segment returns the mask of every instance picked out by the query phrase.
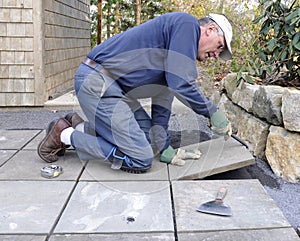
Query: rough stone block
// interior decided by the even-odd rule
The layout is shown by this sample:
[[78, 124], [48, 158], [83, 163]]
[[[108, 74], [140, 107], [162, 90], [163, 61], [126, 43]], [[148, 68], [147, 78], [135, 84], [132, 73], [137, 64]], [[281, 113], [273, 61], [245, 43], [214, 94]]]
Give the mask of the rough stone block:
[[236, 90], [237, 86], [237, 74], [235, 73], [230, 73], [222, 79], [221, 84], [221, 89], [225, 89], [228, 96], [231, 100], [233, 92]]
[[236, 105], [224, 94], [222, 94], [218, 104], [219, 109], [223, 111], [232, 124], [233, 132], [234, 133], [236, 133], [240, 122], [242, 117], [245, 112], [243, 109]]
[[242, 117], [238, 127], [237, 136], [238, 136], [243, 140], [250, 144], [250, 149], [253, 151], [253, 155], [259, 158], [264, 159], [265, 159], [265, 150], [267, 138], [269, 131], [269, 124], [247, 113], [245, 113]]
[[258, 90], [255, 93], [253, 101], [253, 113], [257, 116], [263, 119], [266, 119], [270, 124], [277, 125], [282, 125], [283, 122], [282, 117], [281, 109], [282, 103], [282, 95], [284, 90], [285, 89], [279, 86], [260, 86]]
[[233, 103], [237, 104], [248, 112], [252, 112], [253, 110], [253, 98], [255, 94], [255, 93], [259, 88], [259, 86], [246, 83], [242, 83], [239, 89], [238, 87], [232, 94], [232, 99]]
[[300, 134], [286, 131], [284, 128], [279, 127], [271, 126], [267, 141], [266, 152], [266, 156], [269, 163], [274, 173], [278, 175], [291, 182], [298, 182], [300, 179]]
[[295, 89], [288, 89], [286, 88], [282, 96], [282, 113], [284, 126], [287, 130], [300, 132], [300, 91]]

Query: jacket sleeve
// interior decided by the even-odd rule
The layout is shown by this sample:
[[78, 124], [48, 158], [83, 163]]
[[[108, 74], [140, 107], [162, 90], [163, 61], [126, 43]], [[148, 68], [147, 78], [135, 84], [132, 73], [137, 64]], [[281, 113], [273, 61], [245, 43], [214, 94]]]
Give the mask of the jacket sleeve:
[[172, 104], [174, 97], [173, 93], [167, 89], [163, 89], [159, 94], [153, 97], [152, 98], [151, 114], [152, 122], [152, 132], [151, 134], [155, 143], [156, 147], [161, 151], [167, 148], [170, 144], [170, 136], [168, 132], [168, 124], [170, 119], [171, 113]]
[[193, 22], [187, 22], [182, 24], [170, 27], [168, 51], [165, 64], [166, 73], [165, 73], [168, 86], [173, 90], [176, 97], [198, 114], [209, 117], [216, 111], [216, 107], [211, 100], [205, 97], [197, 85], [196, 80], [198, 75], [197, 71], [196, 60], [198, 49], [198, 44], [200, 36], [200, 26]]

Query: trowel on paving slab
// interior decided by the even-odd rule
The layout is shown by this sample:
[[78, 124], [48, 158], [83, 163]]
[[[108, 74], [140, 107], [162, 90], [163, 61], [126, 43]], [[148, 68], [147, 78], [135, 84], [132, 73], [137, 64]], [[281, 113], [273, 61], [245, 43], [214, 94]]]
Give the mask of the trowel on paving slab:
[[227, 193], [227, 189], [225, 188], [220, 188], [216, 196], [215, 200], [209, 201], [200, 205], [196, 210], [200, 212], [211, 214], [219, 215], [224, 216], [231, 216], [232, 214], [231, 208], [228, 205], [224, 204], [223, 200], [225, 197]]

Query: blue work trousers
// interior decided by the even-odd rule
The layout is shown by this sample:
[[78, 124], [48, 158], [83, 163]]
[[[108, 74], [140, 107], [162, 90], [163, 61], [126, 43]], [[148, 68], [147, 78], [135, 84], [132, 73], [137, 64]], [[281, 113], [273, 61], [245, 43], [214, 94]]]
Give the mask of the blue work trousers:
[[116, 81], [102, 72], [102, 67], [100, 64], [93, 68], [82, 63], [79, 67], [75, 75], [75, 89], [78, 100], [83, 111], [88, 120], [85, 124], [85, 132], [74, 131], [71, 137], [72, 144], [76, 149], [77, 154], [81, 160], [102, 159], [108, 159], [113, 155], [113, 151], [117, 149], [127, 156], [126, 161], [130, 167], [150, 167], [154, 156], [150, 138], [151, 120], [149, 116], [137, 100], [130, 98], [125, 94]]

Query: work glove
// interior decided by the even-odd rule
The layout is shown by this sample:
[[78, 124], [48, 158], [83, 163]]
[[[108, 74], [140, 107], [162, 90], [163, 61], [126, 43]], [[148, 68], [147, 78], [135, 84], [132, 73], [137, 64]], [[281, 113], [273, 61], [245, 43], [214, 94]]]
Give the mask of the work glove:
[[232, 134], [232, 127], [230, 122], [222, 111], [218, 110], [211, 116], [210, 123], [211, 121], [211, 130], [215, 133], [219, 135], [225, 136], [225, 140], [226, 139]]
[[170, 164], [179, 166], [183, 166], [185, 164], [185, 160], [190, 159], [196, 159], [200, 158], [201, 154], [202, 153], [198, 150], [186, 150], [179, 148], [176, 150], [174, 150], [172, 146], [169, 146], [168, 148], [163, 151], [160, 157], [160, 161], [163, 162]]

